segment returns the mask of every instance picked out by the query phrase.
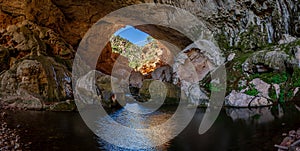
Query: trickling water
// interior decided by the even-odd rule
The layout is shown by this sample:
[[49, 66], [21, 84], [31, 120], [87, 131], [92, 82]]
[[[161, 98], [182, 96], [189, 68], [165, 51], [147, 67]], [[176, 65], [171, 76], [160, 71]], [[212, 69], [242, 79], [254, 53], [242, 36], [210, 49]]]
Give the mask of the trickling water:
[[268, 43], [272, 43], [273, 36], [274, 32], [274, 30], [271, 23], [267, 23], [266, 25], [266, 29], [268, 37]]
[[283, 0], [278, 0], [278, 9], [280, 10], [282, 17], [282, 18], [284, 25], [284, 34], [289, 34], [290, 16], [287, 6]]

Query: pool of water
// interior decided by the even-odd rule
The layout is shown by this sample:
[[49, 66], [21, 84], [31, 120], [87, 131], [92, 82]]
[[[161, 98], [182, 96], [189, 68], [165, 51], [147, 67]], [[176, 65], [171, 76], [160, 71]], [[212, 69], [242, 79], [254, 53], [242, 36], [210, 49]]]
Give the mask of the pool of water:
[[[173, 139], [157, 147], [146, 149], [147, 150], [211, 150], [221, 151], [226, 150], [277, 150], [272, 146], [281, 142], [283, 137], [281, 134], [300, 127], [300, 113], [299, 109], [300, 103], [292, 103], [284, 106], [278, 105], [271, 107], [252, 109], [223, 108], [219, 116], [211, 128], [203, 135], [198, 134], [199, 126], [206, 109], [201, 108], [197, 109], [196, 113], [188, 126], [177, 136]], [[21, 139], [24, 143], [31, 143], [25, 150], [108, 150], [127, 150], [124, 148], [120, 148], [110, 144], [98, 137], [87, 127], [78, 113], [73, 112], [69, 113], [59, 112], [23, 111], [5, 111], [9, 113], [8, 122], [9, 126], [13, 128], [19, 128]], [[145, 115], [135, 115], [125, 110], [124, 108], [110, 113], [110, 117], [119, 123], [127, 127], [144, 128], [148, 126], [155, 125], [162, 123], [171, 117], [177, 107], [165, 107], [154, 113]], [[130, 142], [137, 142], [131, 145], [137, 147], [145, 141], [151, 143], [152, 139], [144, 139], [144, 136], [132, 133], [126, 133]], [[165, 135], [154, 138], [163, 140], [168, 135], [172, 133], [172, 127], [161, 130]], [[100, 121], [95, 121], [101, 130], [106, 129], [110, 130]], [[120, 141], [128, 141], [126, 140], [117, 140]], [[115, 139], [119, 139], [117, 136]]]

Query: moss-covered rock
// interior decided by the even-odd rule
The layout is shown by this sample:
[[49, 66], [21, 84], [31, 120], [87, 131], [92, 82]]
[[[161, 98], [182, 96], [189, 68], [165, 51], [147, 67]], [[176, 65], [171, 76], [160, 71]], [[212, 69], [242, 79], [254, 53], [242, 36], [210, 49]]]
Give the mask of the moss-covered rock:
[[[180, 102], [181, 91], [180, 88], [172, 84], [165, 82], [160, 82], [157, 84], [154, 83], [159, 81], [153, 80], [144, 80], [142, 87], [139, 92], [140, 92], [140, 94], [144, 101], [145, 100], [149, 100], [151, 97], [154, 101], [156, 99], [154, 98], [159, 98], [161, 100], [160, 98], [166, 98], [161, 101], [164, 101], [164, 104], [176, 104]], [[151, 92], [153, 93], [150, 93]]]
[[49, 110], [52, 111], [75, 111], [76, 109], [76, 105], [74, 101], [66, 100], [68, 101], [59, 102], [52, 105], [51, 104]]

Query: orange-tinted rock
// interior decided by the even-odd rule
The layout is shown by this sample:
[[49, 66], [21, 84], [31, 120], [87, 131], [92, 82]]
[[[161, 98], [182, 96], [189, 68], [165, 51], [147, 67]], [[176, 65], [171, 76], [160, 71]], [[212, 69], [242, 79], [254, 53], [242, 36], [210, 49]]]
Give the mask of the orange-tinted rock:
[[117, 60], [120, 64], [123, 64], [124, 66], [124, 68], [129, 67], [128, 64], [128, 60], [124, 57], [117, 53], [113, 53], [112, 51], [111, 44], [112, 43], [108, 42], [104, 49], [102, 51], [97, 62], [96, 69], [106, 74], [107, 74], [111, 75], [113, 68]]

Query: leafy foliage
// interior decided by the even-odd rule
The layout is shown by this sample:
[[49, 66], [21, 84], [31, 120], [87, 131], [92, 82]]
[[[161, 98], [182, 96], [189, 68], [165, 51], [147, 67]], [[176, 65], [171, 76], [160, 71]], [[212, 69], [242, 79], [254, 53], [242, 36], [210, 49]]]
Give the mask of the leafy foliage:
[[158, 56], [162, 55], [162, 51], [159, 47], [158, 45], [158, 41], [149, 36], [148, 38], [147, 36], [147, 41], [148, 43], [144, 46], [139, 46], [132, 43], [126, 39], [119, 36], [113, 36], [110, 41], [111, 41], [112, 48], [114, 53], [118, 53], [127, 58], [129, 62], [129, 66], [137, 71], [142, 69], [145, 65], [154, 64], [152, 63], [158, 62], [159, 59]]
[[253, 96], [255, 96], [259, 94], [258, 90], [254, 88], [250, 88], [249, 90], [245, 91], [245, 94]]
[[277, 98], [276, 91], [274, 87], [272, 87], [269, 92], [269, 95], [272, 100], [276, 100]]
[[256, 73], [251, 76], [251, 79], [259, 78], [266, 82], [267, 83], [271, 84], [272, 83], [279, 84], [287, 81], [288, 79], [288, 74], [285, 72], [281, 73], [277, 73], [272, 72], [268, 73], [260, 73], [262, 74]]

